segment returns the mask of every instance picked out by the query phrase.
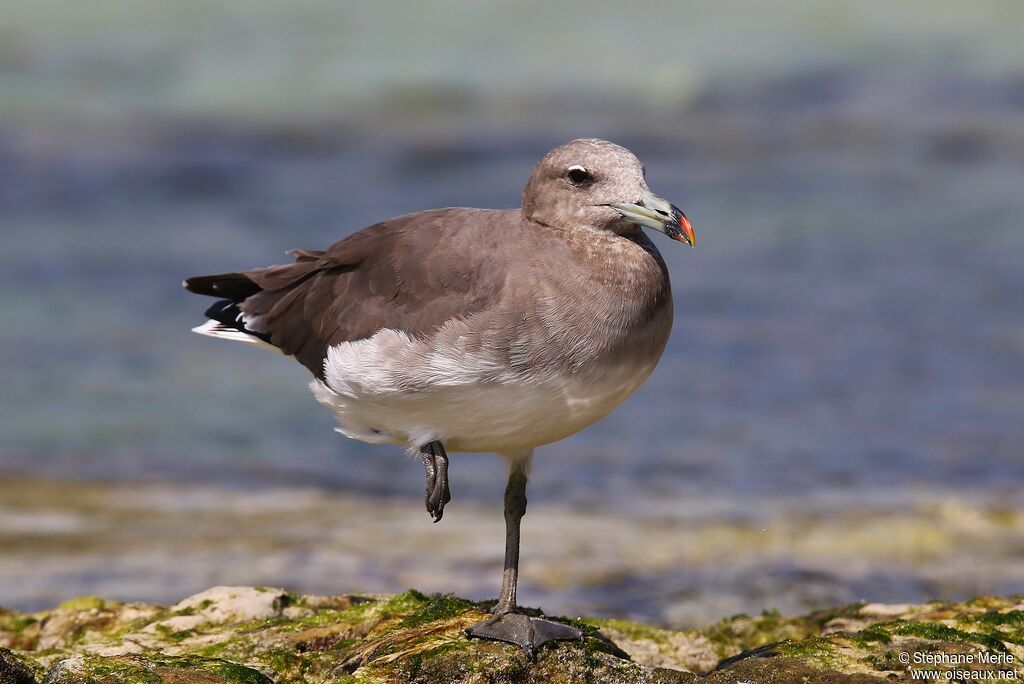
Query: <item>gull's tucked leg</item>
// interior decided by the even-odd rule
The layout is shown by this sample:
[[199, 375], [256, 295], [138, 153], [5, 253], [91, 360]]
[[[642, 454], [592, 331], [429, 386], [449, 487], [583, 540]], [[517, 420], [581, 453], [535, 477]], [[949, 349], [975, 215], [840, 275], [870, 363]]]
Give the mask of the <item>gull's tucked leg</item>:
[[426, 487], [425, 504], [427, 511], [433, 518], [435, 523], [441, 520], [445, 506], [451, 499], [447, 476], [448, 466], [448, 459], [445, 449], [440, 441], [436, 440], [423, 445], [420, 449], [425, 470]]

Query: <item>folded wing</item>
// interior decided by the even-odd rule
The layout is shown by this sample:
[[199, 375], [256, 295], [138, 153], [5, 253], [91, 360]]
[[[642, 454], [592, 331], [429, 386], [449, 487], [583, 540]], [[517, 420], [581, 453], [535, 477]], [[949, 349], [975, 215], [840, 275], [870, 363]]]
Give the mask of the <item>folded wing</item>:
[[493, 306], [500, 298], [506, 270], [497, 247], [499, 231], [514, 230], [518, 213], [462, 209], [443, 209], [408, 215], [371, 226], [334, 244], [326, 251], [292, 250], [293, 263], [240, 272], [188, 278], [184, 286], [192, 292], [222, 298], [205, 312], [211, 322], [199, 332], [270, 345], [295, 358], [322, 380], [327, 349], [332, 345], [367, 338], [383, 329], [400, 330], [415, 338], [430, 334], [452, 319], [467, 317]]

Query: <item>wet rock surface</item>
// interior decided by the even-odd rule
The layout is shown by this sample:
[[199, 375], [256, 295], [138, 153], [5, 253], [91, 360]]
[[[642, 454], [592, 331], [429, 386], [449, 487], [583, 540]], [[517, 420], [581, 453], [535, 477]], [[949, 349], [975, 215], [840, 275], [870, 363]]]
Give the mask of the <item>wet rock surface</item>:
[[314, 596], [261, 587], [215, 587], [170, 606], [79, 598], [47, 611], [29, 614], [0, 610], [0, 684], [74, 684], [90, 682], [200, 683], [415, 682], [651, 682], [860, 682], [910, 680], [912, 670], [955, 671], [970, 679], [1014, 679], [1024, 675], [1018, 661], [1024, 656], [1024, 597], [981, 597], [963, 603], [941, 602], [913, 605], [855, 604], [795, 617], [769, 612], [756, 616], [737, 615], [701, 628], [676, 631], [615, 619], [558, 618], [584, 629], [583, 642], [549, 644], [531, 662], [513, 645], [466, 639], [464, 628], [486, 617], [489, 606], [450, 595], [425, 594]]

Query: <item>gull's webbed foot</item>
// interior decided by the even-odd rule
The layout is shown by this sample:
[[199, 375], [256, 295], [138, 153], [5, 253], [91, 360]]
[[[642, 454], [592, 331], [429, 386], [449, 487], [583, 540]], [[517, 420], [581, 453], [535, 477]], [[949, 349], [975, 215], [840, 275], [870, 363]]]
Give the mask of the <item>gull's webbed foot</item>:
[[583, 639], [582, 632], [578, 629], [569, 625], [540, 618], [534, 618], [517, 612], [498, 614], [465, 630], [468, 637], [501, 641], [519, 646], [530, 660], [534, 659], [536, 651], [540, 646], [549, 641], [578, 641]]
[[448, 459], [445, 449], [440, 441], [435, 440], [421, 447], [420, 449], [425, 470], [426, 488], [425, 504], [427, 512], [432, 516], [435, 523], [441, 520], [445, 506], [451, 499], [447, 473], [448, 469]]

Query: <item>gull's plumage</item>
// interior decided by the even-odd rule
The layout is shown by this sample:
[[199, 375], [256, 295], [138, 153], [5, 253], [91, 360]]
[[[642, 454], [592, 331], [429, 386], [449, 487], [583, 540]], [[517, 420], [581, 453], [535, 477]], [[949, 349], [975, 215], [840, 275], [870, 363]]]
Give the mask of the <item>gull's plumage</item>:
[[370, 443], [399, 443], [422, 453], [427, 477], [427, 510], [438, 521], [449, 498], [446, 451], [495, 451], [507, 458], [511, 470], [505, 502], [508, 531], [504, 585], [494, 618], [470, 629], [471, 636], [515, 642], [528, 651], [547, 640], [579, 638], [578, 630], [515, 613], [520, 518], [525, 511], [526, 476], [534, 448], [572, 435], [612, 411], [646, 380], [663, 352], [673, 320], [669, 277], [663, 258], [639, 226], [649, 227], [693, 245], [693, 231], [679, 209], [648, 191], [641, 162], [627, 150], [604, 140], [574, 140], [548, 153], [535, 168], [525, 188], [520, 210], [449, 208], [412, 213], [367, 227], [322, 251], [294, 250], [292, 264], [187, 279], [185, 286], [193, 292], [220, 298], [207, 312], [209, 321], [195, 332], [269, 347], [294, 357], [314, 375], [310, 386], [319, 401], [335, 411], [343, 433]]
[[185, 285], [193, 292], [226, 298], [220, 303], [224, 308], [238, 307], [225, 327], [238, 327], [295, 357], [317, 377], [323, 380], [326, 352], [333, 345], [369, 338], [382, 329], [398, 330], [415, 337], [431, 334], [452, 318], [468, 316], [491, 305], [505, 277], [500, 251], [489, 253], [475, 250], [474, 240], [485, 239], [490, 222], [483, 218], [484, 210], [445, 209], [415, 213], [378, 223], [341, 240], [324, 251], [293, 250], [294, 263], [228, 274], [190, 278]]
[[[317, 398], [337, 413], [345, 434], [371, 442], [405, 443], [413, 448], [437, 438], [456, 451], [521, 451], [568, 436], [607, 414], [644, 381], [659, 358], [670, 332], [672, 311], [668, 272], [656, 247], [637, 226], [623, 222], [619, 213], [603, 205], [608, 201], [634, 199], [646, 188], [641, 163], [628, 151], [603, 141], [582, 140], [557, 148], [539, 163], [525, 190], [522, 210], [451, 208], [419, 212], [378, 223], [341, 240], [324, 251], [294, 250], [294, 263], [187, 280], [186, 286], [194, 292], [225, 297], [207, 313], [219, 322], [200, 332], [235, 339], [254, 338], [296, 358], [315, 375], [312, 386]], [[570, 163], [585, 166], [598, 176], [582, 204], [577, 189], [560, 177]]]

